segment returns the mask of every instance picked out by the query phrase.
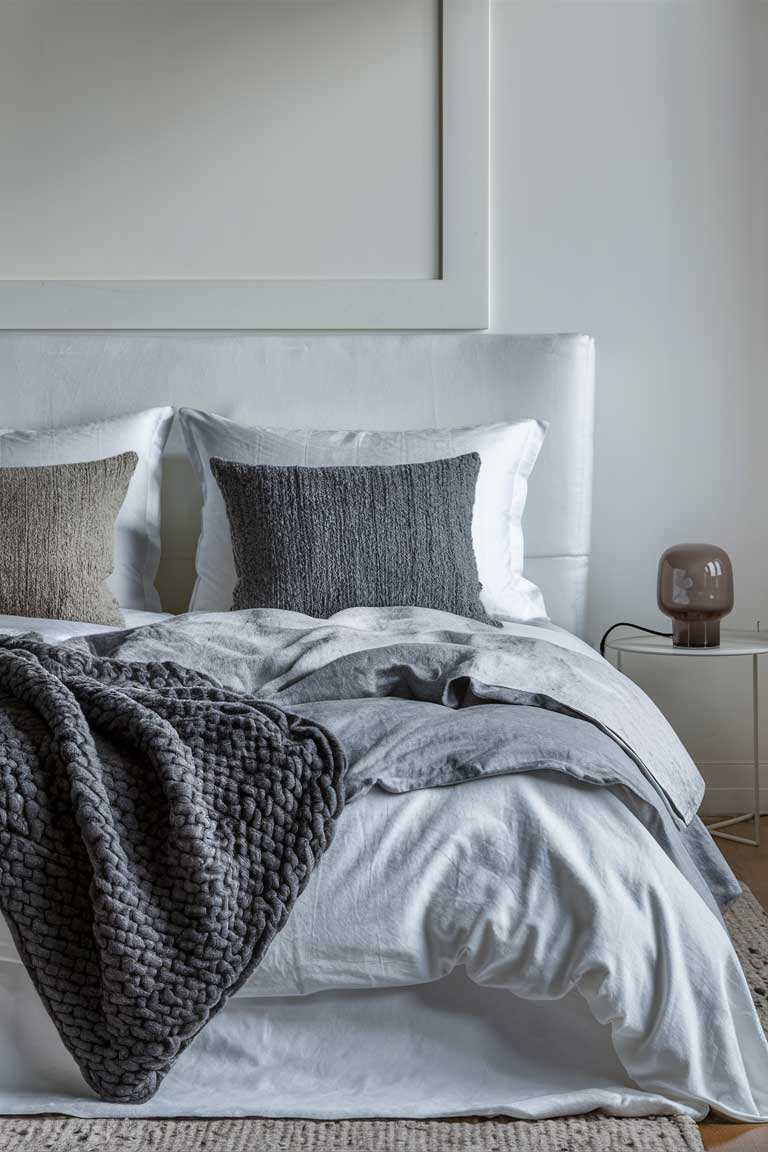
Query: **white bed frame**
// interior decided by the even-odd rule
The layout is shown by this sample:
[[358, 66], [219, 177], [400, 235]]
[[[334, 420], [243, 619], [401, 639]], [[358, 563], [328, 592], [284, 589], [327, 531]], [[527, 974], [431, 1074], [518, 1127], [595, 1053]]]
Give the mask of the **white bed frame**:
[[[204, 408], [247, 422], [276, 426], [330, 428], [409, 428], [469, 425], [532, 416], [550, 421], [549, 433], [531, 481], [525, 517], [526, 574], [542, 587], [552, 620], [578, 634], [583, 631], [589, 558], [594, 394], [594, 344], [587, 336], [429, 335], [281, 335], [178, 333], [0, 333], [1, 425], [14, 428], [63, 426], [164, 404]], [[163, 501], [163, 553], [158, 583], [165, 608], [184, 611], [192, 587], [200, 504], [199, 490], [176, 429], [168, 442]]]

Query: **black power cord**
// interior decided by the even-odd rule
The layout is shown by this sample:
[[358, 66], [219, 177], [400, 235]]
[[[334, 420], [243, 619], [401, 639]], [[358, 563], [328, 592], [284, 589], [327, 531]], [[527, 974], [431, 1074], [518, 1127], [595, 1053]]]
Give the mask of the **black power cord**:
[[606, 642], [611, 632], [620, 627], [631, 627], [648, 634], [663, 637], [671, 637], [674, 633], [655, 630], [630, 622], [623, 621], [615, 624], [608, 628], [601, 639], [599, 647], [600, 655], [604, 656]]

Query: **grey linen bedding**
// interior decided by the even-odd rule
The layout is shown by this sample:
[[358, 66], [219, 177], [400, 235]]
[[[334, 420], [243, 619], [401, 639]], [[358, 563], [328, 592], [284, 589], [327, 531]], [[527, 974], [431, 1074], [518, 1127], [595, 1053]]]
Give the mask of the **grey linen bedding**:
[[703, 796], [703, 780], [680, 741], [658, 709], [637, 686], [596, 655], [572, 651], [542, 637], [514, 635], [439, 611], [413, 608], [357, 608], [323, 621], [289, 611], [259, 609], [227, 613], [196, 613], [176, 618], [172, 623], [84, 638], [80, 642], [89, 649], [129, 660], [171, 660], [209, 672], [230, 687], [257, 695], [321, 723], [336, 736], [347, 758], [346, 799], [348, 803], [375, 786], [394, 792], [457, 784], [477, 777], [527, 771], [555, 770], [594, 786], [621, 788], [625, 798], [706, 900], [725, 906], [740, 894], [740, 886], [695, 814]]
[[0, 903], [26, 967], [63, 1040], [91, 1087], [105, 1100], [136, 1104], [151, 1097], [179, 1054], [258, 965], [330, 841], [343, 800], [343, 758], [336, 743], [312, 723], [219, 689], [207, 676], [170, 664], [122, 664], [23, 638], [0, 646]]
[[[618, 744], [635, 762], [633, 777], [644, 776], [686, 824], [694, 817], [704, 794], [703, 780], [677, 736], [652, 702], [634, 683], [617, 672], [604, 660], [566, 649], [542, 639], [512, 635], [483, 624], [429, 609], [357, 608], [323, 621], [290, 611], [255, 609], [226, 613], [194, 613], [142, 629], [83, 637], [80, 642], [96, 653], [128, 661], [169, 660], [205, 672], [227, 686], [294, 709], [309, 704], [319, 720], [321, 712], [347, 728], [358, 752], [370, 744], [377, 730], [405, 717], [402, 700], [438, 706], [431, 714], [446, 719], [446, 709], [462, 711], [461, 724], [467, 723], [467, 708], [480, 704], [525, 705], [588, 721]], [[396, 792], [455, 783], [489, 771], [455, 759], [421, 762], [414, 746], [403, 747], [401, 755], [385, 762], [379, 757], [375, 782]], [[565, 770], [590, 780], [591, 769], [568, 755], [567, 746], [557, 752]], [[349, 796], [362, 786], [355, 756], [350, 756]], [[385, 709], [396, 707], [395, 717], [380, 714], [381, 700]], [[597, 770], [594, 783], [607, 783], [605, 772]], [[516, 771], [514, 761], [506, 758], [504, 771]]]
[[644, 693], [602, 659], [559, 647], [538, 628], [539, 637], [514, 635], [445, 613], [417, 608], [357, 608], [324, 620], [281, 610], [253, 610], [228, 613], [197, 613], [179, 617], [171, 624], [87, 638], [81, 642], [90, 649], [129, 660], [172, 659], [188, 667], [203, 668], [229, 686], [267, 698], [319, 722], [334, 733], [347, 755], [347, 803], [375, 785], [396, 792], [455, 784], [477, 777], [523, 771], [556, 770], [595, 786], [619, 787], [677, 864], [698, 887], [705, 876], [707, 888], [723, 907], [738, 896], [741, 889], [695, 813], [703, 795], [703, 779], [668, 723]]
[[[0, 716], [3, 750], [0, 844], [22, 843], [13, 822], [30, 815], [22, 783], [70, 743], [56, 727], [74, 725], [88, 754], [71, 778], [63, 807], [66, 833], [53, 830], [42, 806], [29, 825], [41, 845], [66, 835], [69, 873], [63, 878], [54, 856], [32, 855], [25, 878], [2, 879], [0, 898], [13, 925], [19, 949], [67, 1043], [96, 1091], [123, 1100], [147, 1099], [183, 1047], [257, 964], [329, 841], [340, 808], [375, 785], [396, 792], [463, 783], [481, 776], [527, 771], [559, 771], [590, 785], [615, 788], [711, 906], [734, 898], [739, 889], [694, 816], [702, 781], [679, 741], [647, 697], [600, 659], [428, 610], [354, 609], [327, 621], [272, 609], [193, 615], [131, 631], [80, 637], [53, 651], [26, 639], [0, 650]], [[253, 759], [266, 747], [275, 772], [257, 795], [247, 787]], [[67, 939], [66, 968], [54, 965], [49, 981], [60, 1002], [49, 1000], [47, 953]], [[79, 908], [71, 928], [56, 915], [61, 901]], [[92, 1019], [70, 1012], [85, 994], [94, 1006]], [[24, 918], [24, 890], [32, 891], [35, 915]], [[290, 829], [276, 848], [261, 837], [268, 823], [270, 837]], [[111, 834], [117, 825], [116, 842], [101, 856], [102, 835]], [[45, 679], [45, 700], [25, 685]], [[70, 960], [82, 949], [83, 976]], [[82, 947], [92, 922], [96, 944]], [[59, 712], [62, 694], [76, 703]]]

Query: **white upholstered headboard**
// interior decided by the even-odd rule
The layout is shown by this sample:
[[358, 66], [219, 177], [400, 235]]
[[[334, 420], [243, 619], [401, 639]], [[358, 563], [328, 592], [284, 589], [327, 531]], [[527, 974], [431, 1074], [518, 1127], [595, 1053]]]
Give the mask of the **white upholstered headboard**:
[[[243, 421], [273, 426], [331, 428], [407, 428], [468, 425], [522, 417], [540, 417], [550, 422], [549, 433], [532, 478], [524, 521], [527, 575], [542, 587], [552, 619], [578, 633], [584, 623], [590, 528], [594, 381], [593, 340], [584, 336], [519, 336], [476, 334], [274, 335], [186, 333], [1, 333], [0, 338], [0, 426], [17, 428], [61, 426], [162, 404], [205, 408]], [[171, 611], [184, 610], [191, 590], [200, 506], [199, 491], [176, 428], [168, 444], [163, 497], [163, 549], [159, 585], [164, 605]]]

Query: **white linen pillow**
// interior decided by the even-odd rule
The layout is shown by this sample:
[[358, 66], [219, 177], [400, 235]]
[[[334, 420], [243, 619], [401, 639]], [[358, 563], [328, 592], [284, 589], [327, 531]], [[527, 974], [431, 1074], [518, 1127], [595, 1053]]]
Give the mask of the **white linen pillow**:
[[125, 416], [95, 421], [77, 426], [47, 429], [40, 431], [0, 429], [0, 467], [24, 467], [85, 462], [135, 452], [138, 459], [125, 499], [115, 523], [114, 546], [114, 568], [107, 585], [121, 607], [145, 611], [160, 610], [160, 598], [154, 585], [160, 554], [160, 493], [163, 451], [173, 418], [172, 407], [160, 407]]
[[202, 523], [196, 561], [197, 576], [189, 611], [229, 610], [236, 581], [229, 527], [223, 498], [209, 467], [211, 456], [248, 464], [324, 466], [420, 463], [477, 452], [481, 459], [473, 515], [472, 536], [482, 589], [481, 600], [489, 615], [523, 621], [547, 618], [541, 590], [523, 577], [524, 548], [521, 521], [527, 493], [527, 482], [543, 442], [547, 425], [535, 419], [465, 428], [404, 431], [326, 431], [249, 427], [211, 413], [182, 407], [178, 413], [185, 442], [203, 493]]

